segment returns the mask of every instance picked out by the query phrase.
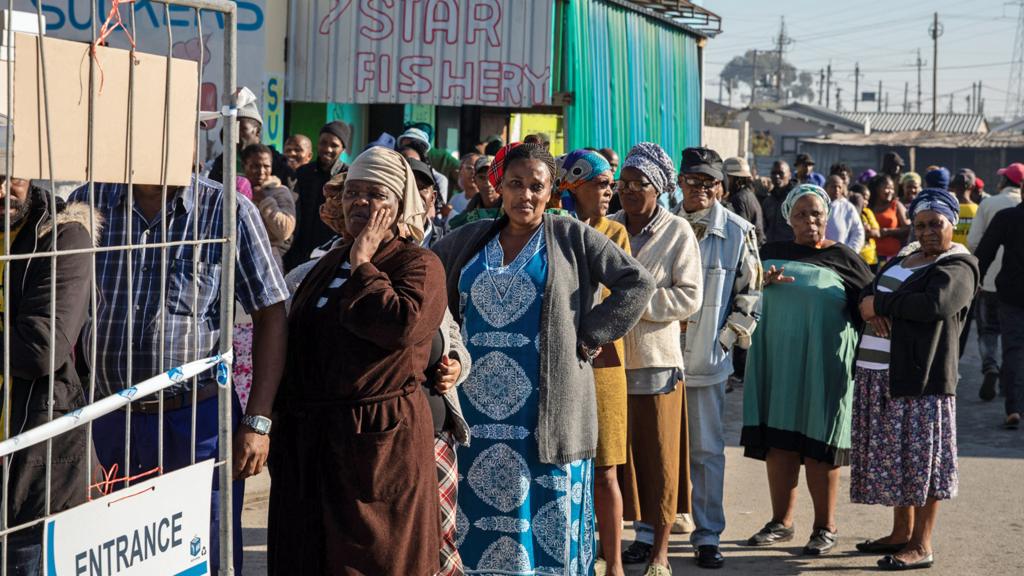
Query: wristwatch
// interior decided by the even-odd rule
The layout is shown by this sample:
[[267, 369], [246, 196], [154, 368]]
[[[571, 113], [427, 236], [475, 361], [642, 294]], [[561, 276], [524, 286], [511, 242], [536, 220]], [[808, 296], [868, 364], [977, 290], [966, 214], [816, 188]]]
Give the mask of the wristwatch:
[[244, 415], [241, 420], [241, 424], [247, 426], [260, 435], [266, 435], [270, 432], [272, 424], [272, 420], [268, 417], [256, 415]]

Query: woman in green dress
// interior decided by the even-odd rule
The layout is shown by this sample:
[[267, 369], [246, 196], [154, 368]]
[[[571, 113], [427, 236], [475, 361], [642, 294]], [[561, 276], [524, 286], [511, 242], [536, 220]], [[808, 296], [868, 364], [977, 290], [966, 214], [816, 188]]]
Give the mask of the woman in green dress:
[[834, 514], [839, 485], [839, 467], [849, 463], [852, 397], [852, 364], [855, 357], [860, 319], [857, 304], [861, 290], [872, 281], [872, 274], [859, 255], [847, 247], [824, 238], [829, 211], [829, 198], [822, 188], [807, 183], [790, 192], [781, 210], [795, 234], [795, 241], [768, 243], [760, 250], [765, 273], [762, 316], [749, 351], [744, 392], [744, 423], [741, 440], [746, 456], [766, 461], [773, 519], [747, 542], [752, 546], [766, 546], [794, 539], [793, 518], [801, 465], [805, 466], [806, 479], [814, 506], [814, 527], [803, 554], [820, 556], [833, 550], [837, 536]]

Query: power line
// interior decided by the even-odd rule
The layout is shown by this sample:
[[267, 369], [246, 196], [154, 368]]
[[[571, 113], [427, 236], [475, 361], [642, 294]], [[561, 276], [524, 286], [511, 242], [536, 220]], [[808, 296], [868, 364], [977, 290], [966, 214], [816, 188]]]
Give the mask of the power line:
[[1007, 93], [1015, 97], [1011, 100], [1008, 100], [1005, 109], [1005, 114], [1014, 117], [1020, 117], [1024, 111], [1024, 104], [1021, 100], [1024, 96], [1024, 0], [1018, 0], [1014, 2], [1018, 7], [1018, 18], [1015, 36], [1012, 66], [1009, 77]]

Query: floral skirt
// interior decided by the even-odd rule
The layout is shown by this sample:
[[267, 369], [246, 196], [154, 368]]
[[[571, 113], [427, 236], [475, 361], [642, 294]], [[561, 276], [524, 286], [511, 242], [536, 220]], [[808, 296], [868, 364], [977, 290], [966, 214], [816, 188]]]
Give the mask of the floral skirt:
[[856, 368], [853, 413], [851, 468], [851, 499], [854, 503], [893, 506], [924, 506], [929, 498], [945, 500], [955, 497], [958, 490], [958, 478], [956, 432], [956, 405], [954, 396], [943, 395], [891, 398], [889, 394], [889, 372]]
[[233, 374], [233, 383], [243, 411], [247, 405], [252, 383], [252, 360], [253, 326], [251, 322], [235, 323], [233, 333], [233, 351], [234, 355]]

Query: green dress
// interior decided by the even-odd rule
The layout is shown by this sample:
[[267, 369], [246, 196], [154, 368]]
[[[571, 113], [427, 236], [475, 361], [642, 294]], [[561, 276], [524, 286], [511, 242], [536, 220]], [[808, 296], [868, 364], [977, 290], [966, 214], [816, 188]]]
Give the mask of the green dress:
[[764, 459], [769, 448], [798, 452], [801, 456], [836, 465], [849, 464], [853, 379], [852, 365], [855, 359], [860, 319], [857, 309], [861, 290], [872, 281], [872, 274], [858, 254], [840, 243], [820, 249], [787, 242], [765, 244], [761, 251], [763, 268], [785, 267], [785, 275], [795, 278], [793, 283], [768, 285], [763, 291], [762, 314], [748, 354], [744, 391], [744, 424], [740, 440], [748, 457]]

